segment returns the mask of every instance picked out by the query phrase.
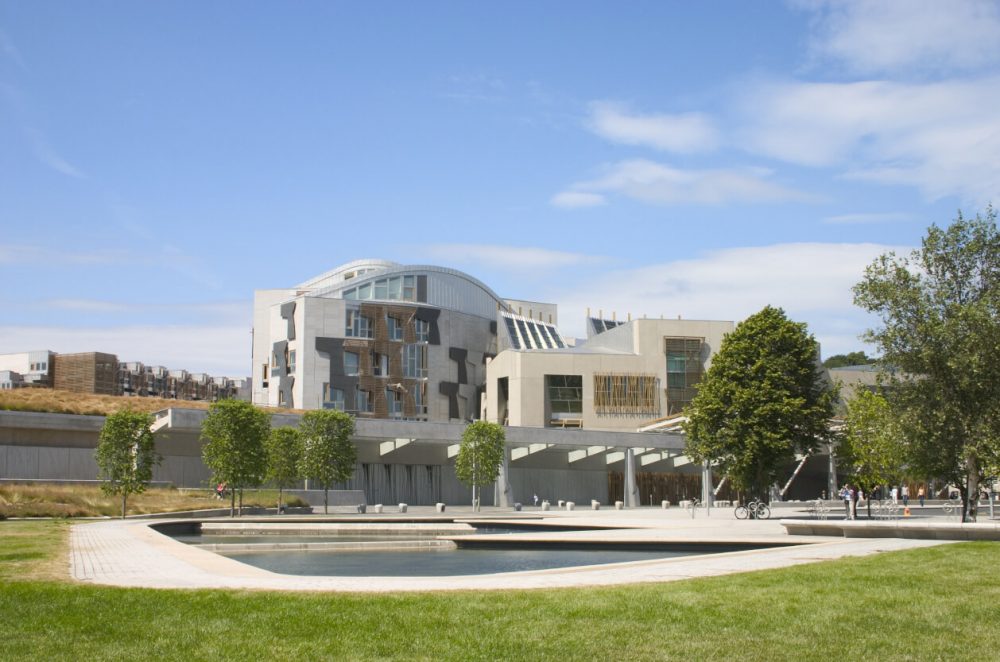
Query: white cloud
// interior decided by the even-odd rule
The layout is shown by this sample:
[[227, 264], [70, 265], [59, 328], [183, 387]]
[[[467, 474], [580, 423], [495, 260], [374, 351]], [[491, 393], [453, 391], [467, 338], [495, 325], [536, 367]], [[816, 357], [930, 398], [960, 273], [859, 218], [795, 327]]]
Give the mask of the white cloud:
[[904, 221], [910, 220], [912, 217], [910, 214], [898, 212], [883, 212], [879, 213], [855, 213], [831, 216], [824, 218], [823, 222], [829, 224], [873, 224]]
[[811, 197], [801, 192], [790, 189], [769, 180], [770, 171], [758, 168], [728, 169], [684, 170], [669, 165], [642, 159], [617, 162], [606, 167], [604, 175], [597, 179], [575, 183], [570, 187], [572, 191], [594, 193], [616, 193], [643, 202], [662, 205], [685, 204], [765, 203], [790, 200], [809, 201]]
[[605, 271], [591, 281], [575, 282], [563, 292], [552, 292], [549, 297], [559, 302], [563, 330], [570, 335], [584, 336], [583, 322], [586, 309], [616, 312], [620, 320], [630, 313], [636, 318], [646, 315], [652, 318], [682, 316], [688, 319], [718, 319], [739, 321], [769, 305], [783, 307], [792, 319], [807, 322], [827, 354], [859, 348], [862, 342], [855, 337], [871, 324], [871, 319], [853, 305], [851, 288], [862, 278], [864, 268], [888, 249], [906, 253], [909, 249], [868, 243], [852, 244], [794, 243], [718, 250], [699, 257], [630, 269]]
[[606, 198], [601, 194], [573, 191], [564, 191], [553, 196], [550, 201], [553, 206], [567, 209], [580, 208], [599, 206], [606, 204]]
[[610, 102], [595, 102], [589, 105], [591, 113], [586, 125], [596, 134], [612, 142], [630, 145], [648, 146], [660, 150], [683, 153], [703, 152], [713, 149], [719, 144], [719, 135], [711, 119], [703, 113], [665, 114], [645, 114], [631, 113], [626, 107]]
[[1000, 6], [992, 0], [820, 0], [796, 3], [815, 12], [813, 24], [814, 32], [810, 46], [813, 55], [843, 62], [850, 70], [864, 74], [906, 69], [922, 69], [936, 72], [949, 69], [972, 69], [1000, 61]]
[[432, 259], [439, 259], [448, 263], [476, 264], [485, 267], [501, 268], [505, 270], [530, 268], [535, 269], [554, 269], [589, 264], [598, 264], [608, 261], [604, 257], [532, 247], [480, 244], [437, 244], [424, 247], [424, 252]]
[[739, 133], [743, 147], [750, 151], [800, 165], [846, 168], [847, 177], [917, 187], [931, 200], [954, 194], [971, 203], [982, 204], [996, 198], [1000, 190], [1000, 106], [1000, 76], [919, 84], [872, 81], [849, 83], [810, 83], [788, 82], [758, 83], [739, 100], [746, 123]]
[[28, 133], [35, 156], [42, 164], [62, 174], [78, 179], [87, 179], [86, 174], [65, 159], [53, 149], [46, 138], [39, 131], [29, 130]]
[[248, 376], [250, 368], [250, 326], [152, 325], [148, 326], [124, 326], [104, 328], [88, 327], [81, 328], [50, 326], [0, 326], [0, 353], [18, 352], [39, 349], [49, 349], [58, 353], [67, 353], [96, 351], [116, 354], [121, 361], [139, 361], [149, 365], [162, 365], [174, 369], [185, 369], [191, 372], [206, 372], [215, 376]]
[[129, 254], [123, 251], [110, 251], [72, 252], [31, 245], [17, 244], [0, 244], [0, 266], [22, 264], [31, 264], [51, 268], [45, 265], [59, 264], [64, 265], [105, 265], [131, 263], [135, 261]]

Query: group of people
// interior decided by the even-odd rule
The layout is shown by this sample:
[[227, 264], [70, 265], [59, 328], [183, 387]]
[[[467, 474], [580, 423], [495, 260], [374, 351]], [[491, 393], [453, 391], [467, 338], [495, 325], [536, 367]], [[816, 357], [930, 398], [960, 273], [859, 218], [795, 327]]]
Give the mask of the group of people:
[[[861, 488], [848, 483], [843, 486], [839, 493], [839, 497], [845, 503], [846, 519], [856, 519], [857, 505], [865, 500], [865, 494]], [[900, 486], [894, 485], [889, 488], [889, 497], [894, 505], [898, 505], [901, 500], [904, 507], [908, 507], [910, 495], [909, 485], [903, 484]], [[924, 506], [926, 495], [925, 487], [921, 485], [916, 492], [921, 507]], [[883, 499], [882, 488], [877, 486], [869, 497], [879, 502]]]

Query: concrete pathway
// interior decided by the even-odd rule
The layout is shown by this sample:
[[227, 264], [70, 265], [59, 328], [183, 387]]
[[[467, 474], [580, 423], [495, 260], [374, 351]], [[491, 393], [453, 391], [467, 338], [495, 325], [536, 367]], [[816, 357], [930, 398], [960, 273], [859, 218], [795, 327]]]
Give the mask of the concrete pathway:
[[[402, 591], [524, 589], [591, 586], [670, 581], [782, 567], [838, 558], [935, 545], [945, 541], [788, 536], [778, 521], [735, 521], [730, 512], [715, 508], [709, 518], [700, 512], [695, 519], [681, 510], [665, 511], [651, 508], [627, 511], [534, 512], [530, 515], [545, 515], [547, 523], [631, 527], [624, 529], [511, 534], [525, 539], [555, 541], [569, 540], [650, 542], [691, 541], [782, 543], [792, 546], [670, 559], [500, 574], [448, 577], [336, 577], [283, 575], [265, 571], [177, 541], [150, 528], [151, 522], [137, 520], [93, 522], [72, 527], [70, 559], [72, 576], [81, 582], [132, 587], [177, 588], [216, 588], [311, 591], [397, 592]], [[458, 509], [449, 516], [474, 518], [478, 515]], [[377, 573], [377, 556], [373, 556], [373, 572]]]

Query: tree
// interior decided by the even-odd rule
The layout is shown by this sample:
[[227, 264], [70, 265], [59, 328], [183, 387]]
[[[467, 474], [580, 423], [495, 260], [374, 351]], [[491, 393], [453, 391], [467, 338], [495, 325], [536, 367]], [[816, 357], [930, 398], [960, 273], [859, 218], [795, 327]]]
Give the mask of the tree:
[[[837, 452], [843, 462], [849, 466], [854, 480], [869, 495], [874, 487], [897, 482], [902, 474], [905, 450], [899, 428], [886, 399], [877, 393], [862, 388], [847, 404], [847, 410], [841, 443], [837, 447]], [[868, 508], [870, 517], [871, 501], [869, 497]]]
[[505, 448], [505, 434], [503, 428], [498, 424], [485, 421], [476, 421], [468, 425], [463, 433], [455, 467], [456, 476], [459, 480], [472, 488], [472, 498], [474, 510], [479, 511], [480, 502], [476, 488], [494, 483], [497, 479]]
[[213, 473], [213, 481], [226, 484], [231, 491], [231, 517], [236, 511], [236, 492], [239, 491], [239, 514], [242, 515], [242, 499], [244, 487], [259, 485], [265, 476], [268, 460], [265, 444], [270, 432], [270, 416], [247, 401], [223, 400], [212, 404], [202, 427], [202, 438], [205, 442], [203, 449], [203, 462]]
[[294, 485], [300, 478], [299, 466], [302, 455], [302, 441], [300, 431], [292, 427], [282, 427], [276, 429], [272, 429], [266, 444], [268, 460], [267, 479], [278, 487], [279, 492], [277, 506], [280, 514], [282, 505], [282, 493], [283, 489]]
[[881, 318], [881, 326], [866, 332], [865, 338], [880, 347], [883, 372], [890, 372], [888, 399], [908, 441], [909, 461], [915, 470], [956, 483], [964, 498], [963, 521], [976, 521], [979, 485], [984, 477], [984, 467], [995, 465], [1000, 449], [1000, 354], [1000, 237], [996, 225], [996, 212], [989, 207], [985, 215], [969, 220], [960, 215], [947, 229], [931, 225], [919, 248], [902, 258], [891, 251], [881, 256], [866, 269], [863, 280], [854, 287], [855, 304]]
[[328, 513], [328, 491], [336, 483], [349, 480], [353, 474], [357, 457], [357, 450], [351, 439], [355, 429], [355, 422], [353, 417], [343, 412], [334, 410], [317, 410], [304, 413], [299, 428], [303, 442], [303, 452], [300, 464], [300, 474], [319, 483], [324, 491], [324, 513]]
[[154, 435], [150, 429], [153, 419], [150, 415], [126, 409], [107, 416], [101, 431], [95, 456], [99, 469], [99, 477], [102, 481], [101, 488], [106, 495], [121, 495], [121, 518], [126, 516], [128, 495], [143, 493], [151, 480], [153, 467], [159, 464], [162, 458], [156, 453]]
[[807, 332], [805, 324], [790, 321], [781, 309], [769, 306], [738, 324], [733, 332], [725, 336], [686, 413], [687, 453], [694, 461], [714, 463], [738, 490], [746, 490], [759, 498], [766, 498], [767, 487], [776, 481], [778, 470], [794, 461], [796, 451], [808, 453], [828, 437], [828, 421], [832, 415], [835, 392], [825, 380], [818, 364], [818, 344]]
[[876, 358], [868, 357], [864, 351], [857, 351], [846, 354], [840, 354], [831, 356], [823, 362], [823, 366], [829, 369], [862, 365], [870, 365], [876, 362]]

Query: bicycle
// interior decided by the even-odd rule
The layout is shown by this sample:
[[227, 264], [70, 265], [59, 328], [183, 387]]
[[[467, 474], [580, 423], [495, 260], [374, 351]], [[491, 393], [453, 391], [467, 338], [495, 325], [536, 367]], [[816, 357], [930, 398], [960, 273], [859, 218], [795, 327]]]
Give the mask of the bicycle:
[[737, 519], [765, 519], [769, 519], [770, 515], [770, 508], [763, 502], [755, 499], [744, 505], [737, 506], [734, 511]]
[[942, 504], [942, 510], [945, 516], [950, 516], [954, 514], [961, 515], [963, 510], [963, 504], [960, 498], [950, 498]]

